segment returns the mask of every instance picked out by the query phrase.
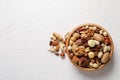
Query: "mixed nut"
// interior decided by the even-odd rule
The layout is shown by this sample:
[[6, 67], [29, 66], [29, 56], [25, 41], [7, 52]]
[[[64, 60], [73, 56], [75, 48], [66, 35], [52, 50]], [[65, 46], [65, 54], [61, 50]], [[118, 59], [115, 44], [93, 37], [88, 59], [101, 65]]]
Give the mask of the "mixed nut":
[[[112, 42], [109, 35], [108, 34], [105, 30], [97, 26], [91, 25], [83, 25], [85, 26], [81, 26], [74, 30], [71, 34], [67, 33], [64, 37], [64, 38], [58, 33], [54, 32], [50, 38], [50, 42], [49, 43], [50, 47], [49, 51], [53, 53], [58, 56], [62, 56], [60, 57], [65, 58], [65, 53], [68, 53], [68, 55], [70, 58], [72, 62], [81, 67], [85, 68], [96, 69], [100, 67], [98, 66], [100, 66], [107, 63], [110, 60], [111, 56], [110, 57]], [[67, 42], [67, 46], [66, 44]]]
[[80, 67], [87, 68], [95, 68], [95, 69], [102, 65], [103, 64], [107, 63], [109, 61], [110, 57], [111, 45], [111, 41], [109, 36], [107, 32], [96, 26], [90, 25], [86, 25], [81, 27], [80, 27], [75, 30], [71, 35], [68, 41], [68, 49], [69, 57], [71, 58], [72, 62], [80, 66]]
[[49, 51], [53, 53], [58, 56], [61, 56], [63, 59], [65, 56], [65, 42], [63, 41], [65, 41], [59, 33], [55, 32], [51, 35], [50, 39], [51, 39], [49, 43], [50, 47], [51, 48], [47, 51]]

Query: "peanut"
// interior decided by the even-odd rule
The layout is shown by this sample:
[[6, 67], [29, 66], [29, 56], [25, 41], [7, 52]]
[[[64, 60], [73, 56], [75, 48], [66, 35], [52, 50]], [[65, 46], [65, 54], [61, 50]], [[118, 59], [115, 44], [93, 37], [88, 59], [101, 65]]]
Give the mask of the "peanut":
[[53, 36], [54, 36], [61, 41], [63, 41], [63, 39], [61, 35], [59, 33], [55, 32], [54, 31]]

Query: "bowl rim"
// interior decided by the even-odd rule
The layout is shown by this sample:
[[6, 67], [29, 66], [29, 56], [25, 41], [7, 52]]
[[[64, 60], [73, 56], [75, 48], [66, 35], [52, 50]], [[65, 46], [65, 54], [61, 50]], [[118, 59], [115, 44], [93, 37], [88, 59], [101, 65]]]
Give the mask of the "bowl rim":
[[[112, 38], [109, 33], [105, 28], [102, 28], [104, 27], [97, 24], [91, 23], [83, 23], [85, 24], [81, 24], [77, 26], [70, 32], [69, 32], [66, 43], [66, 49], [67, 55], [71, 63], [79, 69], [85, 71], [93, 71], [101, 69], [108, 63], [109, 63], [113, 55], [114, 50], [114, 46]], [[111, 46], [110, 59], [107, 63], [103, 64], [97, 68], [96, 69], [94, 68], [84, 68], [74, 63], [70, 57], [68, 50], [69, 42], [71, 36], [74, 32], [75, 30], [81, 27], [86, 26], [86, 25], [90, 25], [95, 26], [107, 32], [111, 42]]]

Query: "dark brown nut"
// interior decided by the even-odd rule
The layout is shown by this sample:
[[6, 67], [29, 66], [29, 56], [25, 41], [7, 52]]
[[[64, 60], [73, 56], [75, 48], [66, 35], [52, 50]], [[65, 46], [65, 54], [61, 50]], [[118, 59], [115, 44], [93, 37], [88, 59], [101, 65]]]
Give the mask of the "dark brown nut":
[[83, 45], [84, 47], [88, 47], [88, 43], [84, 43]]
[[111, 44], [111, 42], [109, 38], [110, 37], [104, 37], [104, 43], [107, 44]]
[[97, 33], [99, 33], [100, 29], [97, 28], [94, 32]]
[[107, 52], [108, 53], [104, 53], [102, 58], [101, 61], [103, 63], [107, 63], [108, 62], [110, 58], [110, 54]]
[[83, 44], [83, 43], [81, 39], [79, 39], [74, 43], [79, 46]]
[[51, 41], [50, 40], [49, 45], [52, 46], [53, 41]]
[[53, 53], [57, 56], [59, 56], [59, 53], [57, 52]]
[[57, 41], [50, 41], [49, 45], [50, 43], [50, 46], [57, 46], [59, 43], [59, 41], [55, 40]]
[[84, 38], [82, 36], [81, 40], [83, 43], [83, 44], [88, 42], [89, 38], [88, 40], [88, 37]]
[[72, 57], [73, 59], [74, 54], [72, 53], [69, 54], [71, 59]]
[[96, 52], [100, 51], [101, 46], [99, 45], [97, 46], [96, 46], [92, 48], [90, 48], [91, 51]]
[[86, 68], [89, 64], [90, 62], [90, 60], [85, 57], [81, 57], [80, 59], [81, 63], [81, 66]]
[[91, 59], [91, 62], [94, 63], [95, 61], [95, 59]]
[[80, 59], [76, 56], [73, 56], [72, 61], [77, 64], [78, 63]]
[[65, 58], [65, 53], [63, 52], [59, 55], [63, 58]]
[[60, 48], [58, 44], [55, 49], [55, 51], [57, 51], [58, 52]]

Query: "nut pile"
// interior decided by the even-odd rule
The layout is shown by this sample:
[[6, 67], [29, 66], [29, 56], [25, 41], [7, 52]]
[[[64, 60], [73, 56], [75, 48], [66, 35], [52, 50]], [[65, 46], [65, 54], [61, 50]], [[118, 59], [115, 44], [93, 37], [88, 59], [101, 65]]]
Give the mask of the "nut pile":
[[55, 32], [51, 35], [50, 39], [51, 39], [49, 43], [50, 47], [51, 48], [47, 51], [49, 51], [53, 53], [58, 56], [62, 56], [60, 57], [65, 58], [65, 45], [67, 37], [67, 36], [66, 34], [65, 38], [66, 36], [65, 41], [60, 34]]
[[110, 58], [111, 45], [111, 41], [109, 36], [107, 32], [96, 26], [88, 25], [84, 26], [83, 26], [76, 29], [71, 35], [69, 40], [67, 50], [68, 48], [69, 56], [74, 63], [84, 68], [98, 68], [99, 66], [108, 62]]

